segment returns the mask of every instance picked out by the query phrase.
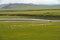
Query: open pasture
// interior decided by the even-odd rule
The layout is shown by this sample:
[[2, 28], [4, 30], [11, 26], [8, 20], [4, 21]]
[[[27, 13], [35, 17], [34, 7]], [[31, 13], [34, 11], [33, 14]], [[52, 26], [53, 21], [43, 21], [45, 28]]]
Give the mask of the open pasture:
[[0, 11], [0, 14], [27, 14], [38, 15], [60, 15], [60, 10], [50, 10], [46, 9], [48, 10], [32, 10], [28, 11], [30, 10], [20, 11]]
[[50, 10], [46, 9], [48, 10], [27, 10], [23, 11], [15, 10], [17, 11], [12, 10], [6, 11], [0, 11], [0, 18], [33, 18], [42, 19], [46, 19], [53, 20], [51, 19], [56, 20], [60, 20], [60, 10], [56, 9], [58, 10]]
[[60, 40], [60, 22], [0, 22], [0, 40]]

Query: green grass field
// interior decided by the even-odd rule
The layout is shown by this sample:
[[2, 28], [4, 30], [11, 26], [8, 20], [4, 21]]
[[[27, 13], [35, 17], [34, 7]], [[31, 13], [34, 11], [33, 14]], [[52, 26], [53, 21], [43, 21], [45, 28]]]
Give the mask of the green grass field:
[[42, 10], [38, 11], [18, 11], [14, 12], [16, 11], [10, 12], [7, 11], [3, 12], [5, 11], [0, 12], [0, 14], [28, 14], [39, 15], [60, 15], [60, 10]]
[[[30, 10], [20, 11], [0, 11], [0, 19], [1, 18], [36, 18], [43, 19], [56, 20], [60, 20], [60, 10], [50, 10], [46, 9], [48, 10], [35, 10], [31, 11], [33, 10], [28, 11]], [[24, 15], [22, 14], [27, 15], [36, 15], [34, 16], [16, 16], [17, 14], [20, 15], [18, 14], [22, 15], [20, 14]], [[1, 16], [1, 14], [5, 15], [3, 14], [7, 14], [9, 15], [3, 16]], [[15, 16], [9, 16], [10, 14], [14, 15], [15, 13]]]
[[0, 22], [0, 40], [60, 40], [60, 22]]
[[27, 18], [29, 17], [21, 16], [0, 16], [0, 18]]

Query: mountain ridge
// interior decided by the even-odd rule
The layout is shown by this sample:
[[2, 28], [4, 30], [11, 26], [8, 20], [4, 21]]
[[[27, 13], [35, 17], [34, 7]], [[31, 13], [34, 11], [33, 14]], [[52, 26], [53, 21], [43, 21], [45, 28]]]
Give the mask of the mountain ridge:
[[60, 9], [60, 5], [40, 5], [30, 4], [18, 3], [13, 3], [15, 4], [9, 3], [11, 4], [4, 4], [0, 5], [1, 10], [2, 9], [6, 9], [19, 10], [34, 10], [47, 9]]

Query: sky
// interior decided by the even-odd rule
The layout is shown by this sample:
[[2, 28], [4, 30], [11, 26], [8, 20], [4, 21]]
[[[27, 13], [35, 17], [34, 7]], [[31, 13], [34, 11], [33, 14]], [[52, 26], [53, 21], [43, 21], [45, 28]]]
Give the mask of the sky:
[[52, 4], [50, 5], [55, 4], [60, 4], [60, 0], [0, 0], [0, 4], [4, 4], [13, 3], [28, 3], [39, 4], [45, 4], [47, 5]]

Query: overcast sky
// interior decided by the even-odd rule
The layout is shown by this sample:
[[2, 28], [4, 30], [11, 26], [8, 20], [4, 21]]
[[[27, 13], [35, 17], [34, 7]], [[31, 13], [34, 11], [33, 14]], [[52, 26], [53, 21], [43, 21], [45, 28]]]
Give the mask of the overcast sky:
[[60, 0], [0, 0], [0, 4], [4, 4], [11, 3], [28, 3], [39, 4], [60, 4]]

